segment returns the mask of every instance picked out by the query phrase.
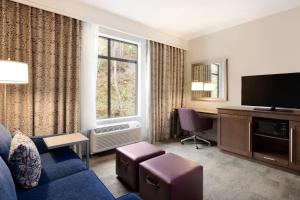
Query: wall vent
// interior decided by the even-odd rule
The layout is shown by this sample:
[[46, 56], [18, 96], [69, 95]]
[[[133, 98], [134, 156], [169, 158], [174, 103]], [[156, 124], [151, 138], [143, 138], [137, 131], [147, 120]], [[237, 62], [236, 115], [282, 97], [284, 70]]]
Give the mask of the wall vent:
[[129, 122], [125, 122], [114, 124], [103, 125], [93, 130], [92, 129], [90, 140], [91, 138], [91, 154], [93, 154], [105, 151], [119, 147], [125, 145], [141, 141], [141, 126], [140, 122], [136, 121], [131, 121]]

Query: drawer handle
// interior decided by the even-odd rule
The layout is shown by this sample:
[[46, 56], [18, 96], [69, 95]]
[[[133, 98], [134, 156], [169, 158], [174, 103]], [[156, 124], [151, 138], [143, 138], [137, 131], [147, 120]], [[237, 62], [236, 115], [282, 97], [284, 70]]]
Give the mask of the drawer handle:
[[291, 136], [289, 137], [291, 137], [290, 140], [290, 161], [293, 165], [293, 128], [290, 129]]
[[267, 160], [276, 161], [276, 159], [264, 156], [263, 158]]
[[248, 150], [251, 154], [251, 124], [252, 126], [251, 122], [249, 122], [248, 127]]
[[147, 175], [146, 178], [146, 183], [154, 187], [155, 190], [158, 190], [160, 187], [158, 183], [156, 183], [150, 179], [149, 175]]

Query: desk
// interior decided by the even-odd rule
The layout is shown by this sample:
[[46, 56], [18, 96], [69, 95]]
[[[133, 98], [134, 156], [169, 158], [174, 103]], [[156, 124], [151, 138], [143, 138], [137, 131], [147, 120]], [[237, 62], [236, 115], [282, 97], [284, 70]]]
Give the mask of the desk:
[[[205, 131], [208, 133], [206, 139], [208, 139], [212, 141], [217, 142], [217, 133], [218, 115], [218, 110], [216, 109], [203, 108], [197, 107], [199, 108], [193, 107], [183, 107], [186, 108], [192, 109], [197, 112], [199, 116], [203, 117], [210, 118], [213, 120], [213, 126], [211, 130]], [[179, 109], [180, 108], [175, 108], [177, 114], [177, 109]], [[180, 133], [181, 136], [181, 131], [176, 132], [179, 133]], [[178, 125], [179, 123], [179, 117], [178, 119]], [[178, 137], [178, 135], [178, 134], [175, 136]]]
[[[218, 114], [218, 110], [216, 109], [207, 108], [193, 107], [182, 107], [185, 108], [192, 109], [196, 111], [197, 112], [201, 113], [212, 114], [212, 116], [217, 116]], [[176, 110], [180, 108], [179, 106], [178, 108], [174, 109]]]
[[199, 115], [205, 117], [209, 118], [218, 119], [218, 113], [217, 109], [213, 109], [201, 108], [189, 108], [195, 110]]

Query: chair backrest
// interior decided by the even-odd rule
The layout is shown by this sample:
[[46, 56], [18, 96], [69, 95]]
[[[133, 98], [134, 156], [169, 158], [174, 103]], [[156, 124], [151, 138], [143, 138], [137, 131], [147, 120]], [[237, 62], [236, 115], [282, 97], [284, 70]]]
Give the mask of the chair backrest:
[[179, 118], [180, 122], [181, 128], [186, 131], [187, 131], [195, 132], [200, 131], [198, 132], [206, 130], [211, 129], [212, 125], [212, 121], [211, 119], [199, 117], [199, 116], [194, 110], [186, 108], [179, 108], [178, 111]]

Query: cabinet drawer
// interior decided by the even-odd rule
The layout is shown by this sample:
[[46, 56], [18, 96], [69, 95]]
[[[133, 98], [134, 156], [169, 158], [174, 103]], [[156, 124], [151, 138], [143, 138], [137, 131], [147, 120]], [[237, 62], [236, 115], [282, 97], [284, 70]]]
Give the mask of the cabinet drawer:
[[254, 158], [258, 160], [259, 160], [272, 164], [284, 167], [288, 167], [289, 163], [288, 158], [288, 156], [281, 155], [268, 153], [262, 153], [254, 152], [253, 155]]

